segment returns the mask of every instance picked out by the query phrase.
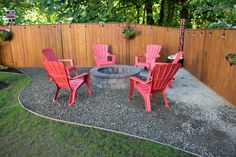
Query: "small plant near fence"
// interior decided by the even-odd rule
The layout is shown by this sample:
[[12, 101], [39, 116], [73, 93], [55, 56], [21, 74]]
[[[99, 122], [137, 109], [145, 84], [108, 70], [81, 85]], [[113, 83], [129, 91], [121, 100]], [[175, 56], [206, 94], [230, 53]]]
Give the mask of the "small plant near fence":
[[6, 41], [11, 39], [12, 35], [12, 31], [7, 29], [8, 30], [0, 30], [0, 40], [2, 41]]
[[231, 53], [226, 56], [226, 60], [229, 62], [230, 66], [235, 65], [236, 65], [236, 54], [233, 54]]
[[135, 37], [135, 34], [136, 36], [138, 32], [137, 31], [134, 27], [130, 26], [127, 26], [123, 28], [123, 32], [121, 33], [123, 33], [125, 38], [127, 39], [131, 39]]

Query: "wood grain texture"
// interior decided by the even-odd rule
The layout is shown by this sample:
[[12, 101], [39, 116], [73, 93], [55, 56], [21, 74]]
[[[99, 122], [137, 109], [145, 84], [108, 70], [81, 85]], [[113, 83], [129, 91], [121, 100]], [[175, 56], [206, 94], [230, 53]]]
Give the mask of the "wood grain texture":
[[12, 40], [11, 41], [11, 45], [14, 64], [15, 67], [34, 67], [41, 66], [41, 63], [44, 58], [43, 57], [41, 53], [42, 49], [49, 48], [51, 48], [55, 50], [57, 57], [62, 57], [61, 35], [60, 30], [60, 25], [32, 25], [28, 26], [12, 26], [12, 28], [14, 36]]
[[[3, 65], [9, 67], [14, 67], [12, 54], [11, 45], [10, 41], [0, 41], [0, 65]], [[4, 26], [0, 26], [0, 30], [10, 29], [10, 27]]]
[[14, 37], [9, 43], [0, 43], [1, 47], [1, 53], [3, 53], [1, 60], [2, 63], [8, 66], [21, 67], [40, 67], [41, 63], [44, 58], [41, 53], [42, 49], [47, 48], [53, 48], [58, 58], [72, 58], [76, 66], [95, 66], [92, 47], [95, 44], [109, 44], [109, 52], [117, 56], [117, 64], [124, 64], [133, 65], [135, 56], [145, 54], [147, 45], [152, 44], [159, 44], [163, 46], [161, 53], [161, 60], [166, 62], [166, 57], [171, 54], [177, 52], [179, 34], [179, 30], [170, 28], [154, 26], [140, 25], [131, 25], [138, 30], [139, 34], [133, 39], [125, 39], [123, 33], [123, 28], [129, 24], [127, 23], [108, 23], [101, 25], [93, 23], [88, 24], [68, 24], [46, 25], [10, 26], [13, 31]]
[[226, 99], [230, 102], [236, 107], [236, 67], [234, 66], [230, 67], [228, 63], [224, 57], [229, 53], [236, 53], [236, 47], [235, 42], [236, 30], [222, 30], [218, 29], [216, 30], [186, 30], [185, 34], [184, 51], [184, 67], [189, 71], [196, 77], [208, 86]]

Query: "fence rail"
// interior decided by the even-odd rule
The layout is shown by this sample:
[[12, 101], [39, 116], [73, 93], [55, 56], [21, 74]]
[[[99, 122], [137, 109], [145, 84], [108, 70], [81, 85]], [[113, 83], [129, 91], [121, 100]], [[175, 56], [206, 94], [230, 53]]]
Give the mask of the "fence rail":
[[[56, 52], [58, 57], [68, 58], [72, 58], [77, 66], [96, 66], [92, 54], [92, 45], [98, 43], [105, 43], [109, 45], [109, 49], [111, 53], [116, 55], [118, 64], [127, 64], [134, 65], [134, 56], [144, 54], [147, 44], [159, 44], [163, 46], [161, 53], [161, 60], [165, 61], [167, 56], [177, 52], [179, 40], [179, 29], [155, 26], [137, 25], [132, 25], [141, 33], [133, 39], [129, 40], [124, 38], [122, 32], [127, 23], [109, 23], [104, 25], [94, 24], [68, 24], [46, 25], [12, 26], [9, 28], [13, 30], [14, 38], [9, 42], [0, 42], [0, 64], [12, 67], [36, 67], [41, 66], [41, 62], [43, 58], [41, 54], [41, 50], [48, 47], [53, 48]], [[236, 30], [232, 29], [226, 30], [212, 30], [202, 29], [200, 30], [186, 30], [185, 34], [184, 49], [184, 67], [200, 80], [236, 106], [236, 67], [234, 66], [230, 67], [224, 57], [231, 52], [236, 52]], [[5, 29], [8, 27], [0, 27], [0, 29]]]

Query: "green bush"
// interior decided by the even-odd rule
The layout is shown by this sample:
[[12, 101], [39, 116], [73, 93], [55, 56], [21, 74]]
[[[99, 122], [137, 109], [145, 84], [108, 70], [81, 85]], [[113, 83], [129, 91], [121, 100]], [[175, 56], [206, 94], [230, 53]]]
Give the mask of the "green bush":
[[0, 40], [4, 41], [9, 40], [10, 40], [10, 39], [12, 35], [12, 31], [10, 30], [0, 30]]
[[137, 31], [135, 30], [136, 29], [130, 26], [126, 26], [125, 28], [124, 26], [123, 33], [126, 39], [127, 37], [129, 39], [134, 37], [137, 33]]
[[217, 21], [219, 22], [214, 22], [209, 24], [208, 27], [209, 28], [231, 28], [232, 26], [232, 24], [227, 23], [223, 21]]

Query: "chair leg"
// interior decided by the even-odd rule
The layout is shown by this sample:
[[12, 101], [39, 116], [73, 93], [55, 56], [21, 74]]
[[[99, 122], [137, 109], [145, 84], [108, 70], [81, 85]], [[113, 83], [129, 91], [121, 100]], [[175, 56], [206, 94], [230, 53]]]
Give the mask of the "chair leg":
[[148, 95], [144, 96], [143, 97], [145, 101], [145, 107], [147, 112], [151, 112], [151, 107], [150, 100], [150, 96]]
[[173, 88], [172, 80], [175, 80], [175, 78], [173, 78], [168, 85], [169, 88]]
[[54, 96], [53, 101], [56, 101], [58, 94], [58, 93], [60, 89], [60, 87], [56, 86], [56, 91]]
[[134, 81], [132, 80], [130, 80], [130, 86], [129, 91], [129, 95], [128, 99], [131, 100], [132, 98], [134, 85]]
[[70, 106], [74, 103], [75, 99], [74, 101], [75, 98], [76, 90], [74, 90], [70, 89], [70, 93], [69, 102], [69, 106]]
[[165, 105], [166, 108], [169, 108], [168, 102], [165, 91], [163, 92], [162, 93], [164, 99]]
[[115, 64], [116, 64], [116, 57], [112, 57], [112, 63]]
[[89, 79], [89, 75], [88, 75], [86, 76], [85, 76], [84, 80], [87, 85], [88, 91], [88, 92], [90, 95], [91, 97], [92, 93]]
[[173, 88], [172, 81], [170, 81], [168, 85], [169, 88]]

